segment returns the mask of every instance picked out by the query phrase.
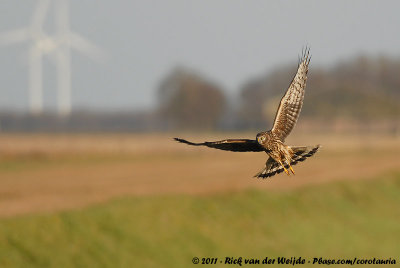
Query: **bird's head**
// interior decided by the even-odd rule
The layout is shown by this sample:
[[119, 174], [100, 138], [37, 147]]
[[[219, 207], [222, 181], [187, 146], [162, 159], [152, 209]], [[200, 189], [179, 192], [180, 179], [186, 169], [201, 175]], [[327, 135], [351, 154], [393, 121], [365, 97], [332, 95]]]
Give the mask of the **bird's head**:
[[256, 139], [259, 144], [265, 144], [266, 140], [267, 142], [268, 136], [265, 132], [261, 132], [257, 134]]

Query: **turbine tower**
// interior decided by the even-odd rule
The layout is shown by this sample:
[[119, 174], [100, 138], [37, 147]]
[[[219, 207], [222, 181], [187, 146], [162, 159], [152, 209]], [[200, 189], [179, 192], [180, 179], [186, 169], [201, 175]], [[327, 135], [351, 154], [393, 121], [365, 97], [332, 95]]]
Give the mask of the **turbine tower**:
[[13, 44], [26, 41], [31, 41], [31, 45], [29, 49], [29, 81], [30, 109], [33, 114], [40, 114], [43, 110], [42, 56], [46, 55], [50, 56], [55, 63], [57, 71], [58, 109], [60, 115], [67, 116], [71, 113], [71, 63], [70, 65], [71, 50], [74, 49], [93, 59], [98, 60], [104, 58], [104, 52], [89, 41], [80, 35], [71, 31], [69, 25], [69, 5], [68, 0], [53, 0], [55, 12], [55, 23], [56, 32], [54, 36], [47, 35], [44, 31], [44, 26], [50, 5], [50, 0], [38, 0], [31, 22], [30, 26], [0, 34], [0, 44]]
[[57, 33], [56, 34], [56, 39], [58, 46], [56, 53], [57, 79], [58, 81], [58, 106], [60, 115], [67, 116], [71, 113], [71, 65], [70, 61], [72, 48], [94, 60], [98, 61], [104, 58], [105, 54], [104, 52], [82, 36], [71, 31], [69, 25], [69, 0], [56, 0], [56, 13], [55, 13]]

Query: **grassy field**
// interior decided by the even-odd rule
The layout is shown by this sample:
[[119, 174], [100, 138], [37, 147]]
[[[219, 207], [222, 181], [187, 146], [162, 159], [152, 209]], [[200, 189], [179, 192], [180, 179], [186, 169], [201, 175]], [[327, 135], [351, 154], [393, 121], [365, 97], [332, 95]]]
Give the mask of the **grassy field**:
[[282, 192], [270, 192], [263, 190], [251, 190], [202, 196], [182, 195], [166, 195], [122, 198], [103, 204], [79, 210], [38, 215], [27, 215], [0, 220], [0, 267], [192, 267], [192, 257], [246, 257], [259, 258], [285, 256], [340, 258], [368, 257], [395, 258], [399, 261], [400, 245], [400, 173], [389, 173], [373, 179], [361, 181], [335, 182]]

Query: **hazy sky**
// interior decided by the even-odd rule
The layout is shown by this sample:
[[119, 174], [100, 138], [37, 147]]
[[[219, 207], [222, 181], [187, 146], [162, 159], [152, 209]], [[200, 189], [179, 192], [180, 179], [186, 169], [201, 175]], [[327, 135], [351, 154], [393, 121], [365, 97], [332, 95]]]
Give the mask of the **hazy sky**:
[[[93, 109], [122, 110], [147, 108], [156, 102], [156, 90], [160, 79], [164, 77], [176, 66], [186, 66], [217, 82], [229, 92], [237, 93], [240, 85], [250, 78], [271, 70], [277, 66], [291, 62], [295, 64], [303, 46], [309, 44], [312, 50], [312, 66], [331, 64], [360, 53], [383, 54], [394, 57], [400, 57], [400, 1], [255, 1], [219, 0], [200, 1], [176, 0], [148, 1], [116, 0], [110, 1], [88, 0], [70, 0], [72, 30], [81, 34], [106, 51], [109, 56], [105, 62], [97, 63], [77, 53], [72, 54], [72, 98], [74, 107], [87, 107]], [[15, 108], [23, 110], [28, 109], [27, 52], [29, 43], [0, 47], [0, 60], [1, 84], [0, 109]], [[0, 0], [0, 33], [29, 24], [36, 1], [32, 0], [17, 1], [13, 0]], [[55, 72], [51, 60], [46, 60], [44, 68], [45, 103], [46, 109], [54, 109], [56, 105]], [[50, 15], [45, 28], [51, 33], [53, 19]]]

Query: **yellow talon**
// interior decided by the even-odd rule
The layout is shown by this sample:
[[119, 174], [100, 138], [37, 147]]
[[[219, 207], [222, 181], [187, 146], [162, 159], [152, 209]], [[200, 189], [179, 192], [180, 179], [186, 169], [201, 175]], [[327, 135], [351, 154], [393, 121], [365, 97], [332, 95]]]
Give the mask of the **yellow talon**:
[[290, 174], [288, 170], [287, 170], [281, 161], [279, 161], [279, 162], [283, 168], [285, 172], [289, 177]]
[[292, 173], [295, 175], [295, 173], [291, 165], [289, 163], [289, 167]]

